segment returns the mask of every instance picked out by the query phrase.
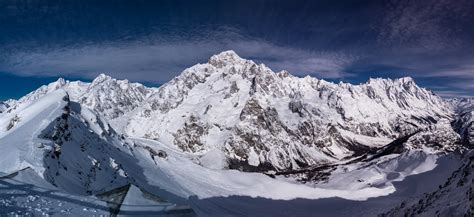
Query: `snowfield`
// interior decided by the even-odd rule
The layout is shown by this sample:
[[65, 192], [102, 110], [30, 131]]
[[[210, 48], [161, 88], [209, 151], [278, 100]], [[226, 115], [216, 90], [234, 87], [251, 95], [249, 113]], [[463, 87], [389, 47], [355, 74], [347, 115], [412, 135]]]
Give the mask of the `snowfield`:
[[[338, 172], [331, 177], [328, 183], [314, 186], [298, 184], [284, 178], [274, 179], [266, 175], [257, 173], [247, 173], [234, 170], [219, 170], [206, 168], [193, 161], [192, 156], [181, 153], [155, 141], [136, 138], [135, 143], [141, 144], [160, 150], [164, 150], [169, 156], [165, 159], [158, 158], [155, 162], [149, 160], [149, 153], [144, 149], [138, 149], [142, 155], [139, 163], [145, 170], [145, 175], [149, 184], [157, 186], [184, 198], [196, 196], [200, 199], [215, 197], [240, 196], [258, 197], [279, 200], [289, 200], [299, 198], [314, 199], [336, 197], [352, 200], [365, 200], [372, 197], [384, 196], [396, 191], [391, 181], [400, 181], [407, 176], [428, 171], [436, 167], [437, 155], [429, 155], [422, 151], [417, 151], [406, 153], [402, 156], [387, 156], [388, 158], [382, 159], [374, 165], [361, 164], [355, 165], [350, 165], [349, 172]], [[356, 181], [363, 178], [363, 183]], [[393, 174], [398, 174], [395, 178]]]
[[2, 165], [2, 172], [7, 173], [11, 173], [27, 167], [30, 167], [42, 174], [44, 170], [42, 163], [43, 157], [43, 152], [38, 148], [45, 140], [38, 138], [39, 133], [48, 126], [52, 120], [58, 117], [63, 113], [63, 109], [67, 102], [63, 99], [67, 93], [63, 90], [57, 90], [38, 100], [29, 104], [22, 104], [12, 113], [3, 114], [0, 118], [0, 126], [8, 126], [0, 128], [0, 152], [3, 153], [0, 159], [0, 165]]

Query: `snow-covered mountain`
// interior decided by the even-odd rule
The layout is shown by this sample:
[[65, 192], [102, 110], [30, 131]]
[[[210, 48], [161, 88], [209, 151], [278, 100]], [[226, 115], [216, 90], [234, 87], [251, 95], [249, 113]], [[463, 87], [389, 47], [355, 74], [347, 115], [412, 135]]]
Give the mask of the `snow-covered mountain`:
[[[29, 167], [43, 175], [46, 180], [55, 186], [68, 189], [72, 192], [81, 194], [104, 191], [108, 188], [113, 188], [115, 184], [119, 186], [126, 184], [119, 174], [120, 169], [114, 164], [117, 152], [115, 145], [123, 143], [115, 131], [91, 111], [82, 107], [78, 103], [69, 101], [69, 95], [64, 90], [60, 89], [29, 103], [18, 104], [16, 109], [0, 117], [0, 126], [7, 126], [0, 129], [1, 143], [0, 149], [4, 154], [1, 159], [2, 173], [11, 173]], [[97, 165], [101, 165], [99, 170]]]
[[[449, 119], [452, 115], [442, 100], [429, 91], [418, 87], [409, 77], [396, 80], [374, 79], [363, 85], [335, 84], [309, 77], [301, 78], [295, 77], [286, 72], [274, 73], [263, 64], [259, 65], [251, 61], [242, 59], [233, 52], [230, 51], [211, 57], [208, 63], [193, 66], [152, 94], [146, 104], [136, 111], [125, 132], [135, 136], [150, 138], [167, 143], [173, 143], [182, 150], [193, 153], [224, 152], [225, 156], [231, 160], [228, 166], [232, 168], [237, 167], [246, 170], [267, 170], [273, 168], [277, 170], [297, 169], [305, 166], [337, 161], [344, 158], [360, 154], [372, 147], [380, 146], [398, 137], [435, 124]], [[141, 125], [144, 130], [136, 129]]]
[[[379, 147], [401, 136], [421, 130], [423, 135], [414, 136], [412, 144], [417, 147], [422, 144], [443, 149], [450, 148], [459, 138], [449, 125], [455, 115], [443, 100], [428, 90], [418, 87], [411, 78], [392, 79], [372, 79], [366, 83], [358, 85], [343, 83], [336, 84], [310, 77], [300, 78], [284, 72], [275, 73], [264, 65], [240, 58], [234, 51], [226, 51], [210, 58], [208, 63], [196, 65], [187, 69], [180, 75], [159, 88], [147, 88], [142, 85], [101, 75], [90, 84], [60, 80], [43, 87], [19, 100], [19, 103], [30, 100], [56, 89], [64, 89], [70, 93], [71, 99], [95, 111], [108, 120], [115, 129], [129, 136], [147, 138], [174, 145], [183, 151], [200, 155], [204, 165], [207, 158], [224, 158], [208, 167], [215, 168], [239, 168], [246, 171], [287, 170], [299, 169], [311, 165], [331, 163], [362, 154], [373, 148]], [[443, 131], [443, 136], [437, 139], [438, 131]]]
[[[153, 150], [147, 146], [138, 145], [116, 132], [107, 122], [95, 112], [84, 107], [80, 104], [71, 100], [68, 92], [60, 88], [53, 91], [54, 87], [42, 96], [28, 95], [29, 100], [22, 99], [5, 113], [0, 116], [0, 183], [7, 191], [2, 191], [0, 198], [0, 215], [13, 214], [36, 215], [45, 215], [45, 210], [58, 209], [50, 204], [63, 200], [69, 208], [59, 207], [61, 215], [75, 215], [86, 216], [109, 210], [111, 215], [115, 211], [103, 195], [116, 194], [117, 189], [121, 189], [128, 185], [134, 185], [129, 190], [135, 192], [126, 192], [125, 202], [134, 204], [138, 199], [146, 204], [155, 206], [155, 211], [147, 213], [151, 215], [173, 213], [179, 208], [184, 216], [194, 216], [194, 212], [189, 212], [178, 207], [174, 204], [160, 199], [158, 203], [148, 197], [158, 197], [144, 189], [151, 188], [143, 174], [147, 169], [149, 173], [156, 172], [153, 168], [147, 167], [145, 163], [154, 160]], [[20, 203], [21, 194], [28, 194], [27, 203]], [[40, 207], [32, 207], [32, 203], [41, 197]], [[137, 188], [146, 193], [145, 197], [136, 192]], [[18, 201], [13, 197], [3, 197], [10, 194], [17, 195]], [[31, 188], [21, 188], [26, 184], [35, 186]], [[152, 189], [153, 193], [162, 192], [158, 189]], [[132, 205], [124, 209], [134, 209]], [[146, 161], [140, 164], [139, 159]], [[45, 191], [57, 193], [41, 193]], [[20, 207], [14, 208], [17, 203]], [[10, 210], [16, 211], [10, 214]]]
[[[238, 195], [283, 200], [298, 198], [314, 199], [336, 197], [352, 200], [360, 200], [389, 195], [396, 191], [393, 182], [402, 182], [406, 177], [432, 170], [437, 166], [438, 157], [462, 153], [473, 144], [473, 104], [470, 100], [446, 102], [429, 90], [417, 86], [412, 78], [388, 79], [371, 79], [366, 83], [355, 85], [344, 83], [337, 84], [310, 77], [299, 78], [284, 71], [276, 73], [264, 65], [240, 58], [234, 51], [227, 51], [211, 57], [207, 63], [195, 65], [159, 88], [152, 88], [125, 80], [118, 80], [102, 74], [90, 83], [62, 79], [41, 87], [16, 101], [9, 101], [0, 116], [0, 174], [13, 174], [28, 168], [59, 190], [79, 195], [100, 195], [132, 184], [131, 192], [141, 191], [164, 198], [170, 202], [190, 205], [198, 214], [206, 215], [229, 211], [224, 207], [237, 205], [225, 200], [209, 204], [204, 199]], [[134, 197], [126, 200], [143, 201]]]

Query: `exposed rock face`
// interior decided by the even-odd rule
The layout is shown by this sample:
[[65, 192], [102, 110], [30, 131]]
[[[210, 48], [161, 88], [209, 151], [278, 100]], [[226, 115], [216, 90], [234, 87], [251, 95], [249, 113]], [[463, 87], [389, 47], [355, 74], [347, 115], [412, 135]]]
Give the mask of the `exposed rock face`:
[[12, 129], [20, 120], [20, 117], [16, 115], [10, 120], [10, 121], [7, 126], [6, 129], [7, 131]]
[[469, 99], [454, 100], [450, 103], [452, 103], [455, 110], [458, 115], [456, 120], [453, 124], [454, 128], [458, 131], [461, 136], [463, 144], [468, 147], [473, 148], [474, 146], [474, 98]]
[[[230, 169], [237, 161], [240, 168], [252, 168], [251, 170], [266, 170], [270, 168], [281, 171], [301, 168], [311, 165], [325, 164], [360, 155], [375, 147], [380, 147], [399, 137], [421, 131], [408, 142], [410, 147], [417, 148], [424, 146], [436, 147], [440, 151], [453, 149], [453, 144], [461, 142], [461, 138], [453, 129], [450, 124], [455, 118], [455, 111], [452, 107], [430, 91], [417, 86], [412, 78], [390, 79], [371, 79], [366, 83], [358, 85], [343, 83], [336, 84], [310, 77], [300, 78], [293, 76], [286, 71], [275, 73], [263, 64], [258, 65], [252, 61], [240, 58], [234, 51], [227, 51], [211, 57], [208, 63], [195, 65], [159, 88], [147, 88], [140, 84], [117, 80], [104, 75], [99, 76], [92, 83], [72, 82], [61, 80], [43, 87], [19, 100], [20, 101], [35, 98], [49, 91], [62, 88], [69, 92], [71, 99], [97, 112], [108, 120], [115, 129], [121, 133], [137, 137], [151, 138], [167, 144], [173, 144], [183, 151], [200, 155], [215, 149], [222, 151], [228, 159]], [[472, 129], [472, 125], [468, 126], [463, 125], [461, 129]], [[462, 137], [469, 142], [469, 136]]]
[[205, 125], [207, 124], [200, 122], [196, 117], [192, 116], [184, 123], [184, 127], [178, 130], [174, 135], [175, 139], [174, 142], [178, 147], [184, 151], [191, 152], [198, 152], [204, 150], [204, 145], [202, 141], [201, 142], [201, 137], [207, 134], [209, 127]]

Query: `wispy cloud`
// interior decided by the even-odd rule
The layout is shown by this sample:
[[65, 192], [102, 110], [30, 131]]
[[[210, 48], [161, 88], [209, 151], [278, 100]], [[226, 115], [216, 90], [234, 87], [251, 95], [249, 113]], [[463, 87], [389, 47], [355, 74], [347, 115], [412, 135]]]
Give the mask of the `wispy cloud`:
[[[276, 4], [272, 2], [261, 2], [256, 17], [247, 11], [248, 7], [238, 8], [234, 11], [227, 11], [228, 5], [224, 4], [211, 10], [217, 13], [209, 13], [205, 10], [196, 10], [196, 15], [186, 16], [195, 7], [177, 9], [166, 19], [154, 15], [159, 8], [167, 12], [157, 3], [153, 9], [144, 3], [139, 11], [151, 10], [148, 14], [136, 13], [132, 10], [109, 10], [111, 14], [124, 16], [108, 16], [98, 20], [96, 15], [79, 11], [73, 18], [68, 15], [75, 12], [76, 4], [43, 14], [39, 20], [30, 19], [31, 15], [44, 13], [33, 10], [30, 14], [27, 6], [21, 14], [15, 9], [15, 18], [6, 19], [5, 27], [11, 24], [15, 27], [0, 35], [0, 71], [23, 76], [61, 76], [91, 79], [100, 73], [107, 73], [118, 78], [159, 83], [166, 82], [186, 68], [198, 63], [206, 62], [211, 55], [230, 49], [234, 50], [241, 56], [267, 65], [275, 71], [286, 70], [295, 75], [310, 75], [320, 78], [360, 82], [370, 77], [391, 77], [412, 76], [421, 84], [444, 94], [474, 95], [474, 51], [474, 31], [470, 27], [474, 18], [474, 0], [383, 0], [377, 1], [334, 4], [306, 2], [308, 7], [304, 10], [287, 10], [288, 6], [300, 7], [299, 3]], [[89, 24], [95, 20], [102, 24], [93, 29]], [[196, 4], [209, 10], [212, 5]], [[70, 29], [71, 19], [78, 28]], [[250, 16], [240, 16], [244, 11]], [[34, 30], [25, 27], [37, 26]], [[283, 16], [276, 12], [286, 12]], [[114, 7], [105, 4], [104, 8]]]
[[443, 90], [441, 91], [436, 91], [436, 94], [444, 98], [469, 98], [474, 97], [468, 93], [464, 91], [453, 91]]
[[469, 80], [454, 82], [447, 85], [451, 87], [453, 88], [457, 88], [460, 89], [473, 91], [474, 89], [474, 79], [471, 79]]
[[294, 48], [277, 46], [269, 43], [258, 41], [244, 41], [246, 42], [234, 43], [232, 46], [242, 55], [254, 60], [263, 62], [271, 67], [275, 70], [286, 70], [297, 75], [303, 75], [310, 74], [320, 78], [337, 78], [350, 77], [355, 75], [345, 72], [345, 69], [359, 57], [354, 54], [339, 52], [318, 52]]
[[379, 31], [378, 42], [382, 44], [394, 46], [396, 48], [403, 47], [418, 50], [430, 50], [453, 49], [464, 46], [464, 41], [460, 38], [465, 34], [460, 34], [467, 29], [460, 28], [460, 23], [472, 16], [472, 10], [474, 7], [473, 1], [467, 0], [419, 0], [415, 1], [405, 0], [387, 0], [385, 6], [385, 12], [381, 23], [378, 27]]
[[369, 55], [359, 59], [353, 63], [350, 67], [351, 70], [359, 72], [362, 71], [375, 71], [379, 70], [384, 71], [388, 71], [393, 74], [403, 76], [410, 76], [424, 79], [435, 78], [448, 78], [452, 81], [456, 79], [461, 80], [474, 80], [474, 66], [472, 62], [474, 58], [474, 53], [469, 49], [460, 49], [454, 52], [438, 52], [428, 53], [408, 52], [410, 51], [387, 54]]
[[103, 72], [119, 78], [127, 78], [133, 80], [157, 82], [158, 83], [166, 82], [186, 68], [200, 62], [205, 62], [212, 55], [227, 49], [232, 49], [242, 56], [265, 64], [276, 70], [287, 70], [297, 75], [312, 74], [322, 78], [338, 78], [351, 75], [343, 72], [344, 68], [356, 58], [341, 53], [317, 52], [279, 46], [263, 41], [242, 39], [244, 38], [233, 36], [232, 39], [217, 41], [204, 40], [188, 41], [181, 41], [143, 40], [128, 42], [119, 42], [89, 45], [79, 45], [54, 48], [46, 47], [40, 47], [34, 50], [14, 52], [4, 55], [0, 70], [21, 75], [49, 76], [54, 75], [91, 78]]

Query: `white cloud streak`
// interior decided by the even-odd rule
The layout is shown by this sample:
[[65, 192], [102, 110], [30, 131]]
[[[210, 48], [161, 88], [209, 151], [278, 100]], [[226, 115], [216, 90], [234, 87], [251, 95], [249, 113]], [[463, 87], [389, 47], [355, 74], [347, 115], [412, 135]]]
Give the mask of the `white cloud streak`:
[[391, 45], [396, 48], [399, 46], [416, 50], [430, 50], [432, 51], [446, 49], [454, 49], [462, 47], [464, 42], [458, 36], [462, 35], [459, 29], [454, 25], [458, 20], [462, 20], [471, 15], [474, 5], [472, 1], [468, 0], [418, 0], [414, 1], [408, 0], [388, 0], [386, 3], [385, 13], [380, 26], [379, 43]]
[[237, 39], [238, 40], [215, 41], [164, 42], [160, 41], [146, 42], [140, 41], [64, 47], [58, 48], [40, 48], [30, 51], [23, 51], [5, 54], [3, 58], [3, 64], [0, 64], [0, 70], [24, 76], [62, 76], [92, 78], [98, 74], [104, 72], [119, 78], [127, 78], [132, 80], [162, 83], [179, 74], [184, 69], [200, 62], [204, 62], [212, 55], [227, 49], [233, 49], [240, 55], [265, 64], [277, 71], [286, 70], [297, 75], [312, 74], [321, 78], [339, 78], [352, 75], [342, 72], [356, 57], [338, 53], [322, 52], [312, 52], [304, 50], [278, 46], [273, 44], [261, 41]]
[[444, 91], [435, 91], [435, 93], [439, 96], [443, 97], [444, 98], [470, 98], [474, 96], [468, 94], [468, 93], [461, 91], [446, 91], [442, 90]]

